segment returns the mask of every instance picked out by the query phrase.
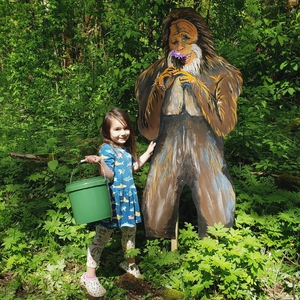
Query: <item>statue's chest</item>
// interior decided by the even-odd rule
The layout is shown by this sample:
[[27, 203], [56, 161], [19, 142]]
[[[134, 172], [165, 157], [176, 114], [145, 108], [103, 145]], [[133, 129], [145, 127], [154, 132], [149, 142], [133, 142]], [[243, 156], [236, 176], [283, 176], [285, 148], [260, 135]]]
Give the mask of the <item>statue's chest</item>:
[[184, 111], [186, 111], [189, 115], [194, 116], [202, 116], [201, 110], [197, 103], [197, 99], [194, 97], [193, 93], [189, 84], [186, 86], [182, 86], [178, 77], [174, 81], [172, 85], [166, 92], [164, 102], [162, 108], [162, 113], [166, 115], [177, 115]]

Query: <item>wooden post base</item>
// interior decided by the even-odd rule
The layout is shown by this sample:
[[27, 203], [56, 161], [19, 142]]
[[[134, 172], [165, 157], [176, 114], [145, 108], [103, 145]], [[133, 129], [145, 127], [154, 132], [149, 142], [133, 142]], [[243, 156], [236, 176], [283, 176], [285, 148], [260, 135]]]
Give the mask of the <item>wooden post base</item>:
[[177, 219], [175, 229], [175, 239], [171, 239], [171, 251], [175, 251], [178, 247], [178, 227], [179, 219], [177, 216]]

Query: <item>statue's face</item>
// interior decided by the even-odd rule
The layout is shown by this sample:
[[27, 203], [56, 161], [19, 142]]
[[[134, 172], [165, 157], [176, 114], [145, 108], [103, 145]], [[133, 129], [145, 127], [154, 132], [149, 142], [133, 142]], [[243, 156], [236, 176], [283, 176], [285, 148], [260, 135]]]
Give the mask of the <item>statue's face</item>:
[[197, 30], [195, 26], [191, 23], [188, 21], [183, 19], [179, 19], [179, 20], [172, 22], [170, 28], [169, 42], [169, 46], [171, 51], [175, 50], [182, 54], [185, 54], [187, 57], [185, 64], [186, 65], [190, 64], [193, 60], [195, 58], [195, 54], [192, 50], [191, 52], [192, 46], [194, 44], [196, 44], [197, 40]]

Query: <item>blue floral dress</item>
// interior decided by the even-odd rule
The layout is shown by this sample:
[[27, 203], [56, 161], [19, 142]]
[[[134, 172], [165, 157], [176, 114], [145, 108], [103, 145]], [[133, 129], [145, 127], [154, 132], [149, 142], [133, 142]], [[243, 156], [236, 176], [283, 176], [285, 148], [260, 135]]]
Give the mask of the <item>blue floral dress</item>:
[[107, 144], [103, 144], [99, 152], [99, 156], [101, 156], [106, 164], [114, 173], [113, 182], [109, 183], [112, 205], [112, 217], [107, 219], [96, 222], [96, 225], [109, 229], [116, 229], [122, 227], [134, 227], [136, 224], [141, 222], [141, 216], [136, 187], [134, 183], [133, 174], [133, 167], [134, 161], [131, 154], [125, 149]]

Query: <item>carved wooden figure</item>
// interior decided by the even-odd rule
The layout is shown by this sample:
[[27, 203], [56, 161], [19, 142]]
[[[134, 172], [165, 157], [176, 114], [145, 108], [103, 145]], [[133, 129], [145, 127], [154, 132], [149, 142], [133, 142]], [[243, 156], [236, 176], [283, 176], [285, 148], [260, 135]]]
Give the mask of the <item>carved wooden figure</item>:
[[240, 72], [223, 58], [216, 53], [210, 30], [202, 17], [191, 8], [179, 8], [167, 15], [163, 23], [162, 36], [162, 41], [165, 57], [157, 61], [143, 72], [137, 79], [135, 89], [139, 106], [138, 129], [148, 140], [156, 140], [156, 146], [152, 159], [143, 197], [142, 206], [146, 235], [150, 237], [174, 239], [175, 235], [175, 229], [181, 192], [184, 185], [188, 185], [192, 192], [193, 200], [197, 210], [198, 228], [199, 237], [206, 236], [207, 226], [212, 226], [216, 223], [221, 222], [227, 227], [231, 227], [234, 221], [235, 201], [235, 191], [224, 159], [223, 148], [223, 138], [234, 128], [237, 121], [237, 100], [242, 88], [242, 78]]

